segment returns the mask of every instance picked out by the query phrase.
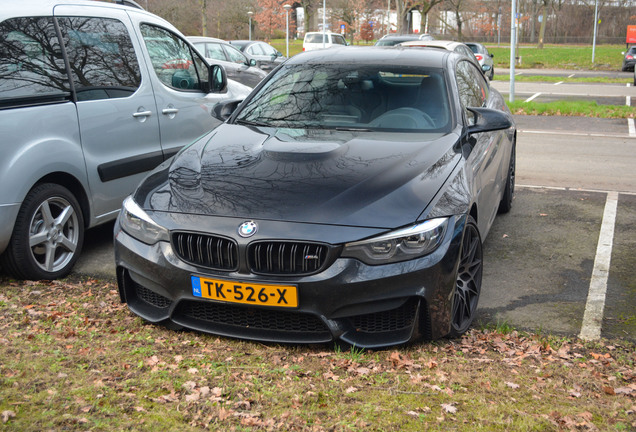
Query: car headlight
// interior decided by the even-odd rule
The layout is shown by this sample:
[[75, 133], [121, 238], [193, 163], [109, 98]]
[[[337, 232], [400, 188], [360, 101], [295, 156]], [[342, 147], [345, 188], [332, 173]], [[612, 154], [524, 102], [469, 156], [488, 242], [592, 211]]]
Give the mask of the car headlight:
[[442, 242], [448, 223], [449, 218], [436, 218], [404, 228], [370, 239], [346, 244], [341, 256], [355, 258], [367, 264], [376, 265], [409, 260], [432, 253]]
[[130, 235], [140, 241], [147, 244], [153, 244], [159, 241], [169, 241], [169, 235], [168, 230], [155, 223], [146, 212], [137, 205], [130, 195], [124, 200], [119, 220], [120, 225], [123, 230]]

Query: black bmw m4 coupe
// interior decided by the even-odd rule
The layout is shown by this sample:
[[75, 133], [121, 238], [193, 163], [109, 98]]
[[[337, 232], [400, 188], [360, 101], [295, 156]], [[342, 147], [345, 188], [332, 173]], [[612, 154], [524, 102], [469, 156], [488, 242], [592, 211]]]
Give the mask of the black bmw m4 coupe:
[[322, 343], [342, 341], [360, 347], [375, 348], [424, 339], [458, 336], [467, 331], [475, 316], [482, 283], [482, 244], [497, 214], [509, 211], [514, 200], [516, 127], [501, 95], [492, 88], [472, 61], [456, 53], [428, 48], [343, 48], [306, 52], [293, 57], [266, 78], [244, 101], [229, 101], [217, 106], [216, 115], [226, 121], [155, 169], [126, 200], [115, 227], [115, 255], [120, 296], [133, 312], [151, 322], [238, 338], [282, 343]]

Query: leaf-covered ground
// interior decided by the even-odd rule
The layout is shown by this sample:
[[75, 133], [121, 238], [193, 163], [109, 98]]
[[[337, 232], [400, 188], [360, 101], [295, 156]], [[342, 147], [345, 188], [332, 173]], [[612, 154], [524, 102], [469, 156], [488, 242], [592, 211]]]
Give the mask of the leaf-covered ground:
[[461, 339], [424, 343], [375, 352], [326, 346], [297, 346], [267, 345], [189, 332], [177, 332], [144, 323], [121, 304], [114, 284], [95, 280], [43, 282], [18, 282], [0, 278], [0, 429], [25, 431], [62, 430], [229, 430], [342, 431], [349, 430], [418, 431], [422, 430], [497, 431], [523, 430], [636, 431], [636, 346], [622, 341], [588, 343], [559, 337], [482, 329], [472, 331]]

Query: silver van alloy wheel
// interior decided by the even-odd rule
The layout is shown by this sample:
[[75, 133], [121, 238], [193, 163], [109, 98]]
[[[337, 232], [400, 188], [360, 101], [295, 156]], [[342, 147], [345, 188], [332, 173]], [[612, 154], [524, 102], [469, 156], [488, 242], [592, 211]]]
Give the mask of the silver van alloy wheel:
[[84, 220], [82, 211], [77, 199], [66, 187], [52, 183], [43, 183], [35, 186], [27, 195], [23, 202], [17, 217], [9, 245], [0, 258], [0, 266], [15, 278], [37, 280], [54, 279], [66, 276], [71, 270], [81, 252], [84, 236]]
[[32, 258], [41, 269], [47, 272], [57, 272], [64, 268], [72, 259], [78, 246], [79, 238], [79, 223], [77, 213], [68, 200], [58, 196], [53, 196], [41, 203], [31, 218], [29, 233], [29, 244]]

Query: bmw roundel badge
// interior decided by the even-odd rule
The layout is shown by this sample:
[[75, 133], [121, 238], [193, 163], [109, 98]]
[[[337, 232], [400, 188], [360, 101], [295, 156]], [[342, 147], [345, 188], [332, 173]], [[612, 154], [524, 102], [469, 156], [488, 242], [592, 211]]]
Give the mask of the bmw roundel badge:
[[258, 228], [257, 225], [254, 221], [246, 221], [241, 224], [238, 229], [238, 233], [241, 237], [245, 238], [253, 236], [257, 231]]

